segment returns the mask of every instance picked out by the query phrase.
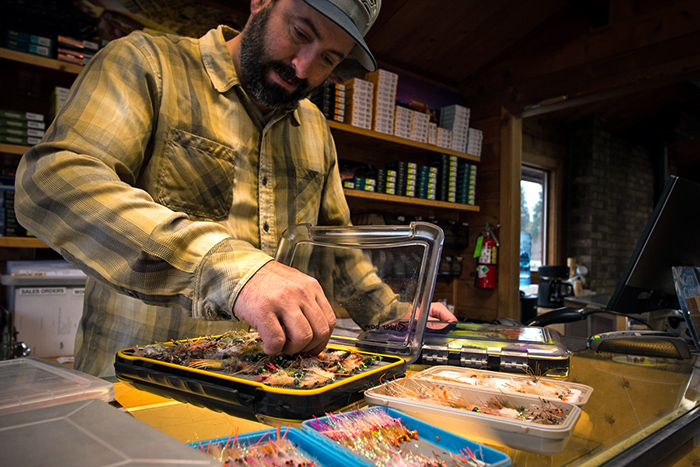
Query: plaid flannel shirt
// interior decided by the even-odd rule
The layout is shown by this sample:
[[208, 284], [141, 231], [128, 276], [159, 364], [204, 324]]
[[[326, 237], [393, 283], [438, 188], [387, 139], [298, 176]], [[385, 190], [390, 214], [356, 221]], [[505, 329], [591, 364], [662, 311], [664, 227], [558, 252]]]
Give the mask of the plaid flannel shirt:
[[334, 144], [324, 115], [306, 99], [292, 112], [275, 114], [267, 123], [242, 90], [225, 42], [237, 33], [222, 25], [198, 40], [167, 35], [149, 35], [139, 31], [109, 44], [92, 59], [78, 77], [63, 107], [41, 142], [26, 153], [18, 166], [16, 204], [17, 218], [30, 231], [88, 274], [83, 316], [76, 340], [76, 368], [99, 376], [112, 375], [115, 352], [123, 348], [180, 338], [208, 335], [232, 329], [232, 307], [244, 283], [274, 255], [280, 235], [292, 224], [348, 225], [351, 219], [343, 193]]

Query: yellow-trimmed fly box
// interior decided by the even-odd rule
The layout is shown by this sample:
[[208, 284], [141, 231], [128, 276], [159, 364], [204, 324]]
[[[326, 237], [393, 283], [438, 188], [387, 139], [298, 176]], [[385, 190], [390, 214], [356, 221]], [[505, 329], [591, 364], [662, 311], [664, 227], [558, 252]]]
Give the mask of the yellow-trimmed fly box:
[[[232, 335], [211, 336], [120, 350], [116, 355], [115, 370], [119, 380], [167, 397], [235, 415], [295, 422], [347, 408], [361, 401], [365, 390], [405, 374], [406, 366], [418, 360], [429, 313], [444, 236], [440, 228], [431, 223], [415, 222], [407, 226], [312, 227], [306, 224], [291, 227], [282, 237], [276, 256], [277, 261], [297, 269], [317, 279], [335, 312], [337, 324], [326, 350], [321, 353], [322, 362], [302, 361], [306, 356], [267, 356], [257, 351], [231, 351], [227, 356], [238, 360], [235, 366], [186, 359], [205, 344], [231, 344]], [[362, 362], [351, 371], [335, 371], [333, 377], [322, 377], [317, 384], [309, 384], [305, 377], [337, 359], [345, 370], [351, 357]], [[185, 354], [171, 358], [162, 356], [181, 349]], [[386, 330], [390, 338], [385, 334], [367, 331]]]

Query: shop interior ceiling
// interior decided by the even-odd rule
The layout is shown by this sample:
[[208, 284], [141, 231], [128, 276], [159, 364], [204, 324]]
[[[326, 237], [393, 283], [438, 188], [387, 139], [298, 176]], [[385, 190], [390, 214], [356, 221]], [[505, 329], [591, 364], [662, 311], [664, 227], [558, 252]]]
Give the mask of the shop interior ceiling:
[[[700, 0], [383, 0], [381, 14], [365, 39], [382, 67], [402, 70], [454, 89], [462, 95], [476, 117], [498, 115], [502, 107], [525, 118], [543, 116], [571, 124], [590, 114], [598, 114], [607, 120], [613, 133], [638, 141], [651, 135], [670, 144], [679, 164], [700, 175]], [[211, 7], [226, 12], [222, 17], [235, 18], [233, 26], [240, 27], [249, 14], [250, 0], [141, 0], [135, 3], [128, 0], [62, 0], [55, 5], [70, 4], [84, 12], [102, 11], [97, 6], [120, 5], [124, 8], [161, 12], [155, 17], [207, 29], [218, 20], [203, 7]], [[54, 3], [43, 0], [0, 0], [4, 12], [16, 11], [6, 17], [31, 19]]]
[[[524, 117], [546, 115], [568, 124], [593, 113], [603, 116], [614, 132], [634, 139], [646, 134], [661, 121], [663, 134], [659, 136], [671, 143], [681, 163], [700, 172], [700, 1], [690, 0], [384, 0], [379, 18], [365, 39], [380, 64], [400, 69], [451, 87], [465, 96], [467, 105], [483, 109], [485, 105], [501, 105]], [[248, 9], [248, 1], [216, 0], [221, 4], [236, 4]]]
[[[381, 14], [365, 39], [382, 67], [409, 72], [460, 92], [475, 117], [499, 115], [501, 107], [525, 118], [542, 116], [570, 124], [590, 114], [598, 114], [607, 120], [612, 132], [637, 142], [652, 136], [669, 144], [679, 165], [696, 172], [700, 182], [700, 0], [383, 0]], [[150, 12], [157, 23], [177, 24], [204, 31], [226, 18], [235, 27], [241, 27], [249, 13], [251, 0], [59, 0], [0, 0], [4, 15], [0, 15], [0, 26], [38, 28], [37, 18], [43, 13], [49, 20], [40, 27], [65, 31], [69, 20], [82, 20], [71, 11], [70, 4], [88, 17], [113, 8], [138, 12]], [[211, 14], [211, 8], [224, 14]]]
[[597, 114], [605, 118], [613, 132], [637, 142], [651, 135], [671, 144], [680, 165], [700, 174], [700, 2], [665, 0], [494, 0], [487, 2], [476, 0], [448, 1], [385, 0], [377, 22], [366, 38], [378, 60], [452, 86], [469, 100], [501, 102], [513, 112], [525, 116], [547, 115], [568, 124], [588, 115]]
[[[680, 165], [700, 179], [700, 1], [691, 0], [383, 0], [381, 14], [365, 39], [381, 66], [394, 67], [450, 87], [461, 93], [478, 118], [479, 109], [494, 113], [483, 104], [503, 106], [523, 117], [545, 115], [568, 124], [593, 113], [607, 120], [613, 132], [637, 142], [650, 135], [669, 143]], [[248, 7], [248, 0], [215, 0], [244, 12]]]

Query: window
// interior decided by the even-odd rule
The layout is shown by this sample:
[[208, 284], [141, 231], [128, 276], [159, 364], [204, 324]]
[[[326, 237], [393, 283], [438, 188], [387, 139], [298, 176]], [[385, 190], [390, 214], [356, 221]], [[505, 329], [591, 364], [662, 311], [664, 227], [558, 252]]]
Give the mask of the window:
[[[526, 259], [522, 256], [527, 252], [529, 260], [529, 269], [536, 271], [538, 267], [546, 263], [546, 215], [547, 171], [530, 167], [523, 166], [521, 178], [521, 254], [521, 263]], [[522, 269], [525, 264], [521, 264]]]

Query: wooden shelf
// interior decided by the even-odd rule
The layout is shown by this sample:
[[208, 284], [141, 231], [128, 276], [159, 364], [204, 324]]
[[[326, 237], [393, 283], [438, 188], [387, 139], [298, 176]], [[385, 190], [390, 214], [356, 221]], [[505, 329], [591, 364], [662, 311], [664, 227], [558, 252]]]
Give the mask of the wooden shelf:
[[48, 58], [33, 54], [16, 51], [4, 48], [0, 48], [0, 59], [10, 60], [35, 66], [53, 70], [65, 72], [78, 75], [83, 68], [83, 66], [50, 58]]
[[435, 145], [413, 141], [408, 139], [364, 129], [330, 120], [328, 120], [329, 126], [333, 129], [352, 134], [375, 141], [382, 141], [399, 147], [416, 149], [431, 152], [450, 155], [473, 162], [480, 162], [480, 157], [446, 148], [442, 148]]
[[30, 149], [30, 146], [26, 146], [13, 144], [0, 143], [0, 153], [6, 153], [18, 155], [23, 155], [26, 151]]
[[461, 204], [441, 201], [429, 200], [418, 198], [378, 193], [344, 188], [345, 197], [357, 198], [405, 204], [406, 205], [418, 205], [442, 209], [464, 211], [478, 212], [480, 210], [479, 206]]
[[37, 238], [33, 237], [0, 237], [0, 247], [11, 248], [49, 248], [47, 245]]

